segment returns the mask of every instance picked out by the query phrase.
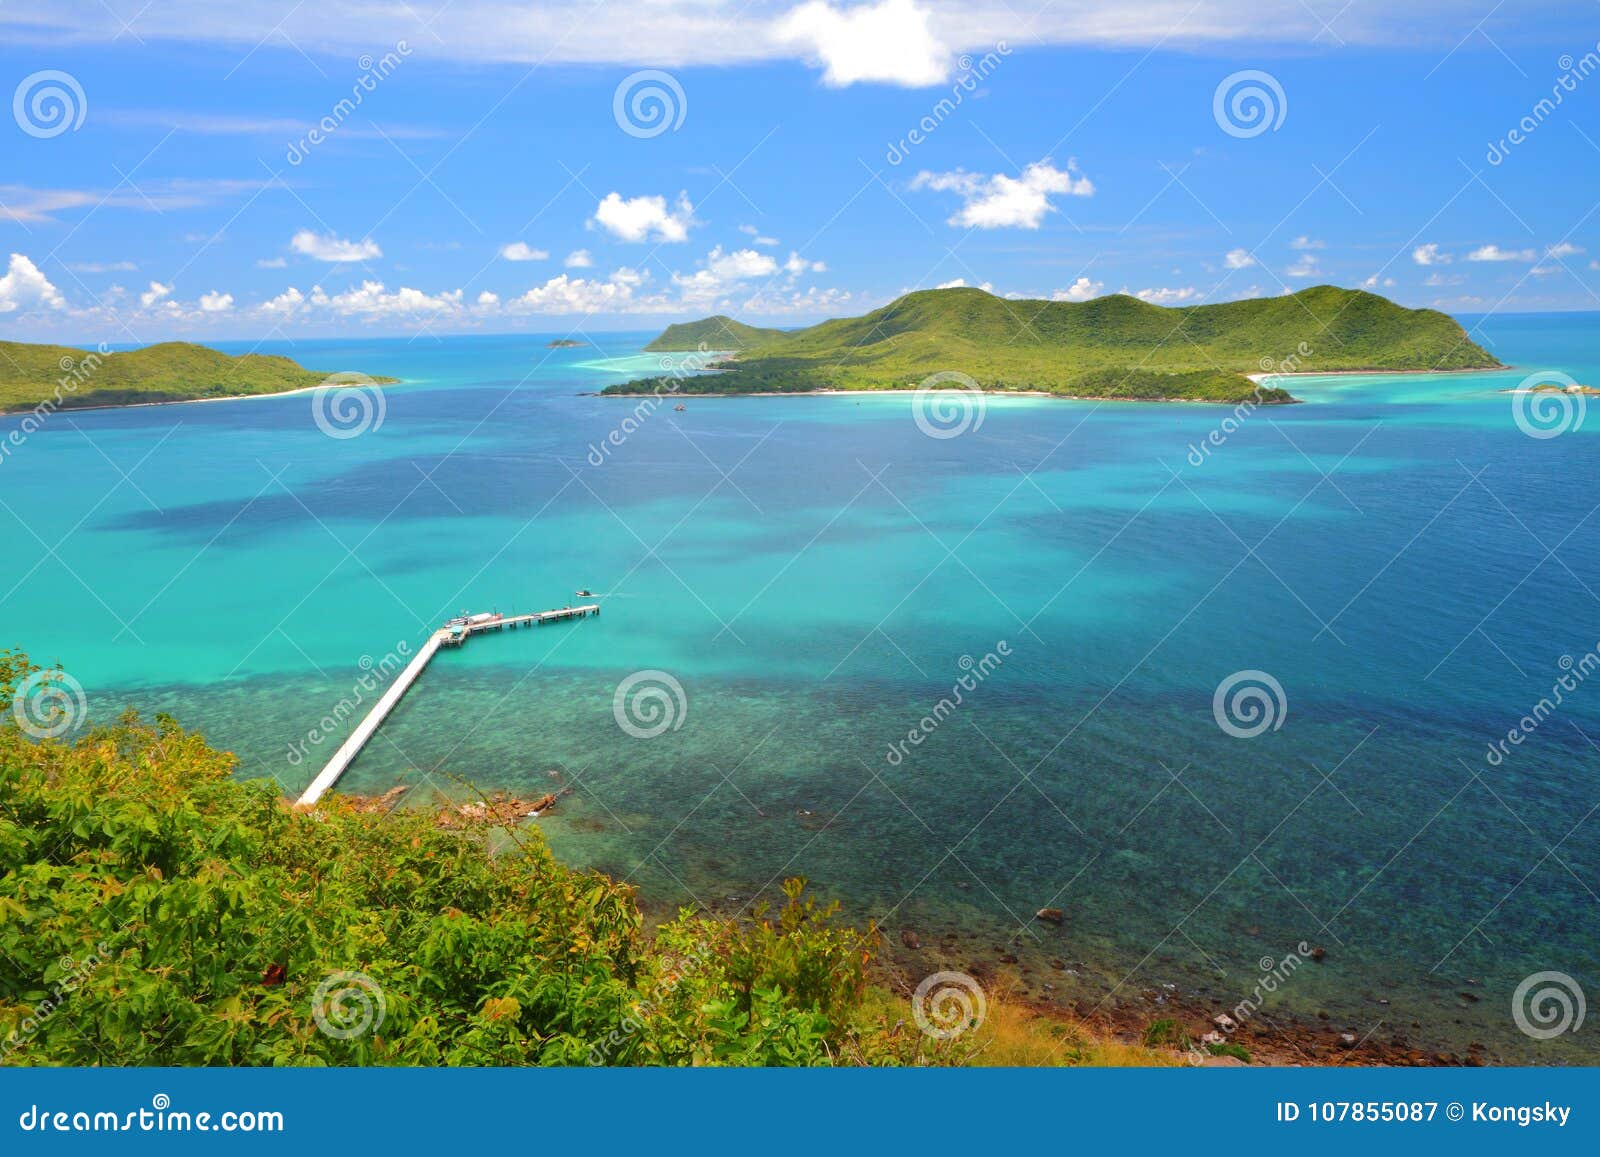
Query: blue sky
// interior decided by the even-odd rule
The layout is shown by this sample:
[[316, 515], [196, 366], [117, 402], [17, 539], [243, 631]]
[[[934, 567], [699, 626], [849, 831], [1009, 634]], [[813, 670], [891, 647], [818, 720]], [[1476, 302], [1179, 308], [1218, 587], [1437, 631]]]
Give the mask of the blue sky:
[[1600, 308], [1600, 6], [1586, 3], [1145, 0], [773, 2], [423, 3], [10, 0], [1, 10], [3, 87], [14, 94], [0, 181], [0, 337], [88, 344], [309, 334], [641, 330], [718, 311], [781, 326], [869, 310], [908, 290], [959, 282], [1014, 296], [1081, 298], [1125, 290], [1166, 305], [1271, 295], [1331, 281], [1457, 312]]

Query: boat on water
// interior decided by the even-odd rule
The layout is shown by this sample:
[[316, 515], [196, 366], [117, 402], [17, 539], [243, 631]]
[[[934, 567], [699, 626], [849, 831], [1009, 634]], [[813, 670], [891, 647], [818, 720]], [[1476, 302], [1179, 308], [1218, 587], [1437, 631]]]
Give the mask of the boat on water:
[[592, 591], [586, 588], [584, 589], [580, 589], [575, 592], [575, 597], [595, 597]]

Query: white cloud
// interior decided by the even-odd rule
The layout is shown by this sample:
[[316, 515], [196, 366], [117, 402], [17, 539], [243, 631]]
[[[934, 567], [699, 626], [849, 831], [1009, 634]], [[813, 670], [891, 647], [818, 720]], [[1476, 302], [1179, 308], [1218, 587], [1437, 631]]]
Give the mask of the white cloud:
[[1286, 269], [1286, 275], [1292, 278], [1302, 279], [1320, 275], [1320, 271], [1315, 255], [1310, 252], [1304, 252], [1299, 259]]
[[319, 286], [313, 289], [311, 300], [313, 305], [344, 314], [372, 318], [388, 316], [416, 317], [453, 313], [461, 307], [462, 291], [458, 290], [431, 295], [413, 288], [403, 287], [390, 293], [381, 281], [365, 280], [360, 287], [330, 297]]
[[1504, 250], [1491, 242], [1478, 248], [1467, 254], [1467, 260], [1474, 262], [1509, 262], [1520, 261], [1533, 262], [1537, 256], [1533, 249], [1511, 250]]
[[1092, 281], [1088, 276], [1080, 276], [1066, 289], [1056, 291], [1052, 296], [1052, 300], [1061, 301], [1086, 301], [1098, 296], [1103, 292], [1104, 283]]
[[1306, 235], [1302, 235], [1293, 239], [1290, 243], [1290, 247], [1297, 251], [1319, 250], [1327, 248], [1325, 241], [1313, 239]]
[[27, 256], [17, 253], [11, 253], [7, 271], [0, 279], [0, 313], [8, 313], [38, 308], [63, 309], [67, 304], [57, 289]]
[[672, 282], [680, 290], [686, 302], [701, 303], [714, 300], [736, 287], [740, 282], [756, 278], [770, 277], [779, 270], [778, 262], [771, 256], [748, 248], [725, 254], [721, 247], [716, 247], [708, 255], [702, 268], [691, 274], [672, 274]]
[[149, 283], [148, 290], [140, 294], [140, 303], [144, 308], [148, 308], [171, 295], [173, 288], [172, 284], [163, 284], [153, 280]]
[[578, 249], [568, 254], [564, 261], [564, 265], [569, 268], [588, 268], [593, 266], [593, 257], [587, 249]]
[[523, 241], [517, 241], [504, 246], [500, 251], [500, 257], [513, 262], [542, 261], [548, 259], [549, 254], [546, 250], [531, 248]]
[[1562, 242], [1546, 249], [1546, 255], [1551, 258], [1556, 259], [1583, 254], [1585, 252], [1584, 248], [1566, 242]]
[[636, 288], [647, 280], [645, 274], [623, 266], [605, 280], [594, 278], [574, 278], [565, 273], [549, 279], [543, 286], [530, 289], [512, 302], [511, 306], [526, 312], [551, 313], [584, 313], [622, 310], [632, 302]]
[[1256, 264], [1256, 259], [1245, 248], [1236, 248], [1231, 250], [1225, 255], [1224, 260], [1226, 267], [1231, 270], [1242, 269]]
[[1172, 288], [1144, 288], [1134, 293], [1140, 300], [1159, 305], [1168, 305], [1192, 300], [1200, 296], [1199, 291], [1192, 287]]
[[1424, 280], [1424, 284], [1431, 287], [1440, 287], [1461, 284], [1465, 279], [1463, 275], [1448, 275], [1441, 272], [1433, 272]]
[[[934, 289], [946, 289], [968, 287], [965, 278], [956, 278], [937, 284]], [[987, 293], [993, 293], [993, 286], [991, 282], [985, 281], [975, 287]]]
[[764, 246], [777, 246], [779, 242], [777, 238], [761, 234], [757, 226], [742, 223], [738, 228], [740, 232], [752, 238], [754, 244]]
[[263, 303], [258, 307], [261, 312], [271, 315], [280, 315], [288, 316], [297, 312], [304, 304], [306, 299], [299, 289], [291, 286], [281, 294]]
[[826, 272], [827, 266], [823, 261], [810, 261], [804, 258], [796, 251], [792, 251], [784, 264], [784, 270], [793, 278], [809, 272], [818, 273]]
[[624, 200], [617, 192], [610, 192], [602, 199], [591, 222], [622, 240], [633, 242], [652, 240], [665, 243], [686, 242], [689, 228], [693, 223], [693, 207], [685, 193], [680, 193], [674, 206], [670, 210], [665, 197], [644, 195]]
[[72, 272], [88, 274], [100, 274], [114, 272], [123, 272], [134, 271], [138, 268], [132, 261], [119, 261], [108, 263], [100, 263], [96, 262], [67, 264], [67, 268]]
[[1412, 252], [1412, 259], [1418, 266], [1430, 266], [1451, 263], [1452, 257], [1447, 253], [1441, 252], [1438, 243], [1427, 243], [1417, 246]]
[[261, 259], [255, 263], [258, 268], [267, 269], [278, 269], [285, 268], [288, 264], [286, 258], [280, 257]]
[[1373, 274], [1363, 281], [1362, 285], [1364, 289], [1371, 290], [1381, 287], [1387, 288], [1395, 286], [1396, 282], [1392, 277], [1382, 277], [1378, 274]]
[[[653, 66], [729, 65], [795, 57], [798, 46], [776, 36], [797, 0], [759, 0], [747, 7], [696, 0], [657, 0], [628, 7], [625, 19], [595, 19], [592, 0], [459, 0], [455, 3], [375, 5], [369, 0], [324, 0], [300, 6], [256, 2], [222, 5], [213, 0], [163, 0], [139, 14], [134, 26], [140, 38], [239, 46], [233, 57], [276, 37], [343, 59], [373, 50], [373, 11], [383, 9], [385, 44], [404, 37], [414, 46], [426, 43], [431, 59], [554, 64]], [[988, 51], [1000, 40], [1021, 44], [1180, 48], [1214, 44], [1234, 52], [1241, 45], [1303, 45], [1327, 34], [1328, 11], [1300, 0], [1268, 0], [1208, 5], [1198, 14], [1187, 0], [1076, 0], [1069, 4], [1018, 4], [1013, 0], [968, 0], [960, 5], [924, 0], [934, 35], [955, 50]], [[96, 41], [111, 45], [125, 42], [129, 32], [111, 8], [126, 16], [138, 6], [55, 0], [7, 0], [8, 36], [20, 44]], [[1401, 5], [1389, 0], [1351, 0], [1335, 20], [1339, 42], [1413, 47], [1445, 36], [1438, 19], [1448, 0]], [[1516, 31], [1526, 14], [1507, 5], [1483, 25], [1490, 35]], [[737, 35], [727, 21], [738, 11]], [[864, 0], [834, 0], [839, 7]]]
[[476, 304], [479, 308], [487, 310], [492, 310], [498, 307], [500, 303], [500, 299], [498, 295], [490, 291], [481, 291], [476, 300]]
[[776, 39], [782, 44], [795, 46], [810, 60], [824, 67], [823, 83], [836, 87], [871, 81], [916, 88], [940, 83], [948, 76], [953, 52], [931, 31], [929, 13], [910, 0], [885, 0], [837, 9], [825, 0], [810, 0], [791, 11], [776, 27]]
[[959, 170], [943, 173], [919, 172], [911, 183], [910, 188], [954, 192], [963, 200], [962, 208], [947, 221], [952, 225], [984, 229], [1012, 227], [1030, 229], [1039, 229], [1046, 214], [1055, 209], [1050, 195], [1090, 196], [1095, 191], [1092, 182], [1078, 171], [1075, 160], [1069, 160], [1064, 170], [1055, 169], [1048, 158], [1026, 166], [1019, 178], [997, 173], [991, 176]]
[[230, 311], [234, 304], [234, 297], [230, 294], [217, 292], [213, 290], [201, 296], [198, 302], [200, 309], [207, 313], [217, 313]]
[[724, 254], [720, 246], [713, 249], [707, 258], [706, 268], [720, 280], [738, 280], [771, 275], [779, 268], [774, 258], [751, 249], [744, 249]]
[[340, 239], [332, 235], [322, 236], [307, 229], [294, 234], [290, 244], [293, 251], [320, 261], [335, 263], [361, 262], [382, 257], [381, 250], [377, 243], [369, 239], [354, 241]]

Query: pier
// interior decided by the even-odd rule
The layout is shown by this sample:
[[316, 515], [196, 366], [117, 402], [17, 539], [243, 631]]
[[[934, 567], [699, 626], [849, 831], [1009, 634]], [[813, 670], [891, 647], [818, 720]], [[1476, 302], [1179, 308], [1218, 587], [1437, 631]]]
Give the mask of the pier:
[[461, 647], [472, 635], [493, 631], [543, 626], [546, 622], [586, 618], [601, 613], [597, 603], [517, 615], [487, 613], [462, 616], [452, 619], [431, 634], [422, 648], [385, 690], [383, 694], [297, 800], [297, 805], [315, 805], [324, 794], [334, 786], [406, 693], [417, 680], [441, 647]]

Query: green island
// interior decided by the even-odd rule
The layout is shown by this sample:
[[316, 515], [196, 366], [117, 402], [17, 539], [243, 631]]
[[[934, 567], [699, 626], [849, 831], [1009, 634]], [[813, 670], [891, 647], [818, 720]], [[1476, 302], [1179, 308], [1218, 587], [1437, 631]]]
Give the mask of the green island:
[[[1058, 1013], [1047, 1015], [994, 990], [972, 1030], [944, 1040], [917, 1030], [907, 997], [880, 966], [881, 937], [843, 924], [796, 879], [785, 882], [783, 906], [735, 918], [687, 909], [649, 929], [630, 886], [555, 862], [534, 825], [495, 822], [442, 828], [428, 813], [367, 808], [335, 795], [308, 811], [285, 802], [270, 781], [239, 782], [234, 759], [164, 715], [145, 722], [130, 712], [71, 740], [31, 737], [8, 710], [0, 718], [0, 1065], [1173, 1065], [1190, 1040], [1169, 1021], [1116, 1036]], [[17, 652], [0, 651], [0, 701], [10, 702], [21, 684], [56, 678]]]
[[1286, 295], [1211, 305], [1163, 308], [1120, 293], [1083, 302], [1004, 299], [973, 287], [916, 291], [861, 317], [836, 319], [795, 331], [756, 328], [722, 316], [671, 326], [645, 348], [650, 352], [716, 351], [720, 356], [707, 367], [719, 372], [650, 377], [606, 387], [608, 396], [650, 393], [751, 394], [914, 389], [938, 372], [964, 375], [986, 390], [1036, 392], [1083, 398], [1270, 404], [1296, 400], [1278, 385], [1258, 384], [1247, 375], [1266, 372], [1437, 371], [1495, 368], [1502, 363], [1470, 340], [1457, 321], [1438, 311], [1406, 308], [1378, 295], [1326, 285]]
[[[234, 356], [192, 342], [166, 342], [130, 351], [101, 352], [54, 345], [0, 341], [0, 413], [144, 404], [270, 394], [314, 387], [329, 380], [329, 374], [304, 368], [289, 358], [275, 355], [249, 354]], [[361, 377], [361, 384], [387, 384], [396, 379]]]
[[576, 348], [586, 346], [586, 342], [574, 339], [556, 339], [546, 343], [545, 348], [549, 349], [570, 348]]

